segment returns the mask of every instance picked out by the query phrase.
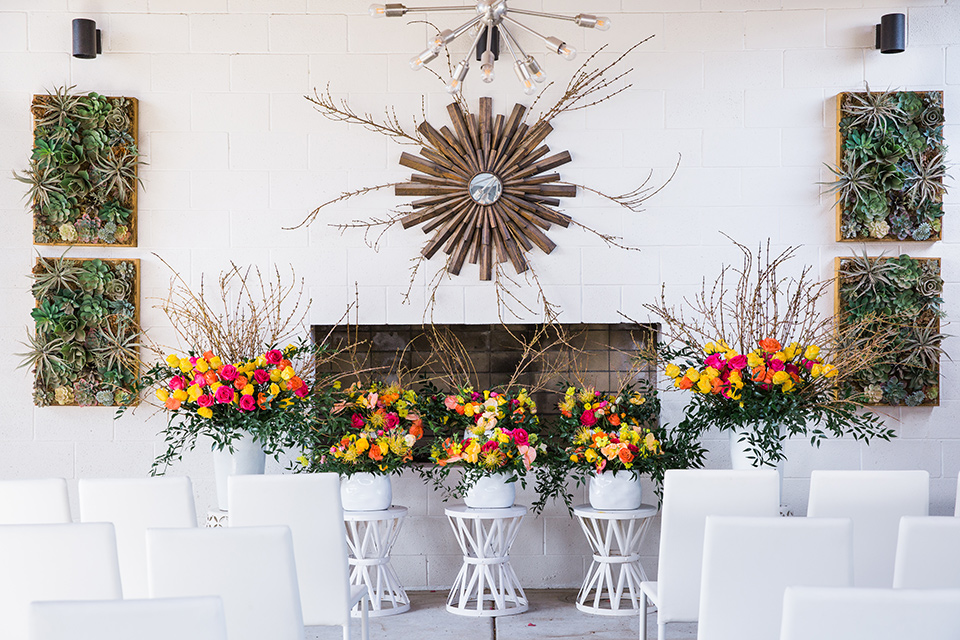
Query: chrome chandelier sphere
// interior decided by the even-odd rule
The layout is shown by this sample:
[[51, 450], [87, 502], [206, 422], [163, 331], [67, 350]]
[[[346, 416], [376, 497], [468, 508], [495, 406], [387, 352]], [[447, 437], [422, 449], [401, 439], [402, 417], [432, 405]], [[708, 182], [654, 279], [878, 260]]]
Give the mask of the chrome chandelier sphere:
[[581, 27], [606, 31], [610, 26], [609, 18], [582, 13], [573, 16], [510, 8], [506, 0], [479, 0], [474, 7], [468, 6], [408, 7], [402, 4], [370, 4], [369, 13], [374, 17], [401, 17], [409, 13], [452, 12], [474, 11], [476, 15], [454, 29], [445, 29], [435, 36], [423, 52], [411, 59], [410, 64], [415, 71], [436, 58], [449, 43], [467, 33], [472, 33], [473, 41], [468, 54], [457, 64], [447, 85], [447, 91], [454, 95], [459, 94], [468, 72], [470, 59], [476, 51], [479, 58], [482, 80], [487, 83], [494, 80], [494, 63], [499, 53], [499, 41], [504, 41], [514, 61], [514, 70], [526, 95], [536, 93], [536, 83], [544, 82], [545, 74], [534, 58], [523, 50], [508, 26], [518, 28], [531, 34], [544, 42], [548, 52], [558, 54], [568, 60], [574, 59], [577, 53], [575, 49], [557, 37], [544, 35], [516, 20], [513, 15], [525, 15], [573, 22]]

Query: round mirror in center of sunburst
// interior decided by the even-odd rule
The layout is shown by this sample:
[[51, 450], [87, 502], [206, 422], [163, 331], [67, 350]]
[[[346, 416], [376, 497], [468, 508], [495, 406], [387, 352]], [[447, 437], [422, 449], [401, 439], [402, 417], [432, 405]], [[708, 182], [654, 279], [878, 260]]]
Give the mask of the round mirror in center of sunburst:
[[500, 199], [503, 191], [503, 186], [501, 181], [495, 174], [484, 172], [475, 175], [470, 181], [468, 187], [471, 198], [477, 203], [485, 206], [492, 205]]

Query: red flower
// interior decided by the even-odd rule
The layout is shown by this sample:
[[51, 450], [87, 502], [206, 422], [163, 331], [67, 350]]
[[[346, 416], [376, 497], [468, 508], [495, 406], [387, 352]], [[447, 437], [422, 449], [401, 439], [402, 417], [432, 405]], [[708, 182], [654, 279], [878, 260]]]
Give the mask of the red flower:
[[169, 384], [169, 389], [174, 390], [181, 390], [185, 388], [185, 382], [183, 378], [179, 376], [175, 376], [170, 379]]
[[224, 365], [219, 371], [219, 375], [221, 379], [225, 381], [231, 382], [238, 376], [238, 372], [235, 366], [231, 365]]
[[499, 448], [498, 442], [494, 440], [490, 440], [481, 446], [481, 452], [489, 452], [495, 450]]
[[254, 382], [257, 384], [263, 384], [267, 382], [270, 378], [269, 373], [262, 369], [255, 369], [253, 376]]
[[201, 394], [197, 399], [197, 404], [202, 407], [208, 407], [213, 405], [214, 401], [214, 397], [209, 394]]
[[232, 387], [224, 385], [218, 388], [215, 395], [216, 402], [222, 404], [228, 404], [232, 402], [234, 398], [234, 391]]
[[239, 406], [242, 411], [253, 411], [256, 407], [256, 401], [252, 395], [242, 395], [239, 402]]
[[302, 398], [306, 397], [309, 393], [309, 389], [306, 384], [305, 383], [294, 391], [294, 393], [297, 397]]
[[515, 441], [518, 446], [529, 446], [528, 432], [523, 429], [519, 427], [513, 430], [512, 434]]
[[283, 355], [281, 351], [277, 350], [271, 350], [266, 352], [265, 356], [266, 362], [272, 365], [276, 365], [280, 363], [283, 359]]
[[351, 426], [354, 428], [359, 429], [364, 426], [365, 422], [362, 416], [358, 414], [354, 413], [351, 417]]
[[743, 355], [739, 355], [729, 360], [728, 363], [730, 367], [738, 371], [744, 369], [747, 365], [747, 357]]
[[585, 410], [580, 417], [580, 421], [583, 426], [590, 427], [594, 426], [596, 424], [597, 420], [595, 413], [591, 410]]

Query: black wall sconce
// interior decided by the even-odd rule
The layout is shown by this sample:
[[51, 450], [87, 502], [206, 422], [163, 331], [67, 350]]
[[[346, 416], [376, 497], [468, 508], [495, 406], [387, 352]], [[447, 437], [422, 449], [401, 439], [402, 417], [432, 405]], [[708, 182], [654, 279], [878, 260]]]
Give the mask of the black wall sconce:
[[902, 53], [905, 49], [906, 30], [905, 15], [902, 13], [887, 14], [882, 16], [880, 24], [876, 24], [876, 44], [875, 48], [880, 50], [881, 53], [886, 54]]
[[102, 53], [101, 30], [96, 28], [96, 24], [94, 20], [80, 18], [72, 20], [73, 46], [73, 56], [82, 59], [92, 59]]

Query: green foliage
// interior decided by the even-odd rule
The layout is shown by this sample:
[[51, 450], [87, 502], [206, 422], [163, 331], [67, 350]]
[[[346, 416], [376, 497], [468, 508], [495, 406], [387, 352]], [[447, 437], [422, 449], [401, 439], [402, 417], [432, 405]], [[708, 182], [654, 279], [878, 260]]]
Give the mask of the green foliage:
[[879, 335], [884, 336], [887, 355], [883, 361], [857, 375], [852, 384], [854, 393], [863, 393], [870, 403], [915, 406], [934, 403], [938, 396], [940, 358], [944, 353], [941, 345], [945, 336], [940, 332], [943, 281], [940, 276], [940, 259], [919, 260], [903, 254], [897, 258], [869, 257], [865, 254], [841, 261], [839, 273], [841, 313], [847, 323], [866, 321], [867, 329], [860, 338], [866, 340]]
[[36, 97], [32, 109], [35, 119], [34, 144], [28, 169], [21, 174], [14, 173], [15, 178], [28, 186], [27, 193], [34, 219], [34, 241], [38, 243], [103, 244], [130, 244], [132, 237], [127, 226], [121, 232], [120, 225], [129, 225], [135, 203], [139, 154], [135, 140], [133, 104], [126, 98], [108, 98], [92, 92], [86, 96], [69, 94], [73, 87], [57, 88], [52, 94]]
[[139, 332], [134, 322], [136, 299], [136, 269], [132, 261], [107, 262], [100, 260], [83, 260], [60, 258], [39, 258], [31, 276], [36, 305], [31, 314], [34, 321], [34, 332], [28, 336], [28, 352], [17, 354], [23, 358], [20, 366], [33, 368], [35, 377], [34, 401], [38, 406], [72, 404], [85, 406], [122, 404], [116, 398], [131, 400], [134, 380], [138, 365]]
[[845, 93], [841, 106], [840, 129], [843, 153], [839, 166], [827, 166], [837, 179], [828, 183], [824, 193], [834, 193], [841, 208], [841, 234], [844, 239], [873, 239], [926, 241], [939, 239], [943, 197], [947, 175], [945, 155], [947, 148], [943, 140], [943, 119], [942, 98], [940, 92], [870, 92], [867, 86], [867, 93]]

